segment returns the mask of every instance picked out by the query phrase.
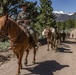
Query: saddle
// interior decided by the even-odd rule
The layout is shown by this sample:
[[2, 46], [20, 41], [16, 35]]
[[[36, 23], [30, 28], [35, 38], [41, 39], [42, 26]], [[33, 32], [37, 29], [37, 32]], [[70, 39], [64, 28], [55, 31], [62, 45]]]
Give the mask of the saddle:
[[29, 39], [29, 42], [31, 42], [35, 43], [36, 41], [36, 34], [37, 32], [31, 28], [30, 27], [26, 27], [22, 25], [20, 25], [21, 30], [22, 29]]
[[18, 26], [24, 31], [28, 38], [29, 37], [31, 36], [29, 31], [26, 27], [25, 29], [25, 26], [21, 25]]

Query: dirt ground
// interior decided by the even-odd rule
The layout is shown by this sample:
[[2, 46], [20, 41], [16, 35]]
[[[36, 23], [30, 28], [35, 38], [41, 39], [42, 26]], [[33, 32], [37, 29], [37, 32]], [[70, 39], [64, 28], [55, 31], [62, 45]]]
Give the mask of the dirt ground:
[[[51, 47], [49, 52], [48, 50], [47, 52], [47, 45], [44, 45], [40, 46], [37, 52], [36, 59], [36, 64], [32, 64], [33, 54], [32, 50], [30, 51], [28, 59], [28, 64], [26, 67], [24, 64], [24, 58], [26, 53], [24, 53], [23, 62], [23, 69], [21, 69], [21, 74], [19, 75], [76, 75], [76, 42], [75, 42], [76, 40], [74, 39], [68, 39], [66, 42], [62, 43], [60, 47], [57, 49], [59, 50], [56, 54], [54, 50], [51, 50]], [[8, 58], [9, 60], [6, 59], [6, 63], [5, 61], [4, 63], [0, 65], [0, 75], [15, 75], [17, 71], [17, 61], [16, 56], [12, 53], [14, 52], [11, 51], [7, 52], [3, 55], [7, 54], [6, 55], [6, 57], [8, 53], [9, 53], [13, 56], [11, 57], [8, 56]], [[1, 51], [0, 54], [2, 53]]]

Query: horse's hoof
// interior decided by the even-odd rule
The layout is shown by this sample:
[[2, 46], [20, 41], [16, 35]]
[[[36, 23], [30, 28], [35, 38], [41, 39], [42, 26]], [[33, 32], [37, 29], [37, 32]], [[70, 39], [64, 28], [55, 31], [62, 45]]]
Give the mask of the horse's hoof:
[[33, 64], [35, 64], [35, 61], [32, 61]]
[[51, 49], [54, 50], [54, 48]]
[[49, 49], [46, 50], [49, 51]]
[[21, 70], [23, 68], [21, 65]]
[[20, 74], [15, 74], [18, 75]]
[[57, 51], [54, 52], [57, 53]]
[[28, 62], [25, 61], [24, 63], [26, 66]]
[[21, 74], [17, 74], [15, 75], [19, 75]]
[[15, 74], [18, 75], [20, 75], [20, 73]]

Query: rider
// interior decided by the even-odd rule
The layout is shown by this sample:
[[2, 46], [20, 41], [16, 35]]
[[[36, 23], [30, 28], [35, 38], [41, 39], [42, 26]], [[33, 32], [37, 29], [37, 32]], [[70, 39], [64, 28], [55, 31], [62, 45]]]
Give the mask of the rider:
[[[19, 13], [17, 18], [17, 22], [20, 25], [24, 27], [24, 32], [26, 32], [26, 33], [28, 37], [31, 37], [32, 38], [32, 41], [36, 47], [36, 43], [35, 43], [35, 34], [34, 31], [36, 31], [30, 26], [30, 23], [31, 23], [32, 19], [31, 18], [32, 15], [30, 14], [30, 12], [28, 11], [28, 4], [26, 2], [25, 3], [23, 3], [20, 5], [22, 9], [22, 12]], [[28, 31], [26, 32], [26, 31]], [[27, 33], [28, 32], [28, 33]], [[29, 35], [28, 35], [29, 34]]]

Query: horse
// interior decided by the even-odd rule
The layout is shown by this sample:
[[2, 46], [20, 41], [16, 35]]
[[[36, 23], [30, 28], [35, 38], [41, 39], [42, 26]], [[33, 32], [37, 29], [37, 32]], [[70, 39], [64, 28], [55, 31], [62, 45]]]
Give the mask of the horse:
[[47, 43], [48, 49], [47, 49], [49, 52], [49, 44], [51, 44], [51, 48], [54, 50], [58, 49], [57, 48], [57, 44], [58, 46], [61, 42], [61, 38], [60, 33], [55, 30], [55, 29], [51, 27], [52, 28], [49, 27], [47, 28], [45, 28], [42, 33], [42, 35], [45, 35], [47, 39]]
[[61, 41], [63, 41], [64, 42], [66, 37], [66, 33], [63, 31], [61, 34]]
[[[29, 49], [32, 49], [33, 48], [34, 57], [33, 58], [33, 63], [35, 63], [35, 60], [36, 52], [38, 48], [34, 46], [33, 42], [32, 44], [32, 39], [29, 37], [27, 35], [19, 26], [14, 20], [8, 17], [8, 15], [3, 15], [5, 16], [0, 17], [0, 36], [1, 36], [5, 37], [3, 39], [7, 36], [7, 33], [9, 37], [11, 42], [10, 43], [12, 44], [10, 44], [13, 51], [17, 57], [18, 61], [18, 68], [17, 75], [21, 74], [20, 73], [20, 69], [22, 68], [22, 60], [23, 54], [26, 50], [25, 64], [27, 64], [28, 63], [27, 58], [29, 53]], [[37, 35], [36, 38], [36, 42], [38, 38], [38, 37]]]
[[55, 47], [56, 53], [57, 51], [58, 46], [61, 44], [61, 35], [60, 31], [54, 28], [53, 27], [54, 30], [52, 32], [53, 39]]
[[47, 48], [48, 46], [47, 51], [49, 51], [49, 46], [51, 43], [51, 48], [53, 49], [55, 45], [54, 44], [52, 37], [52, 32], [50, 28], [45, 28], [42, 33], [42, 35], [46, 37], [47, 41]]

